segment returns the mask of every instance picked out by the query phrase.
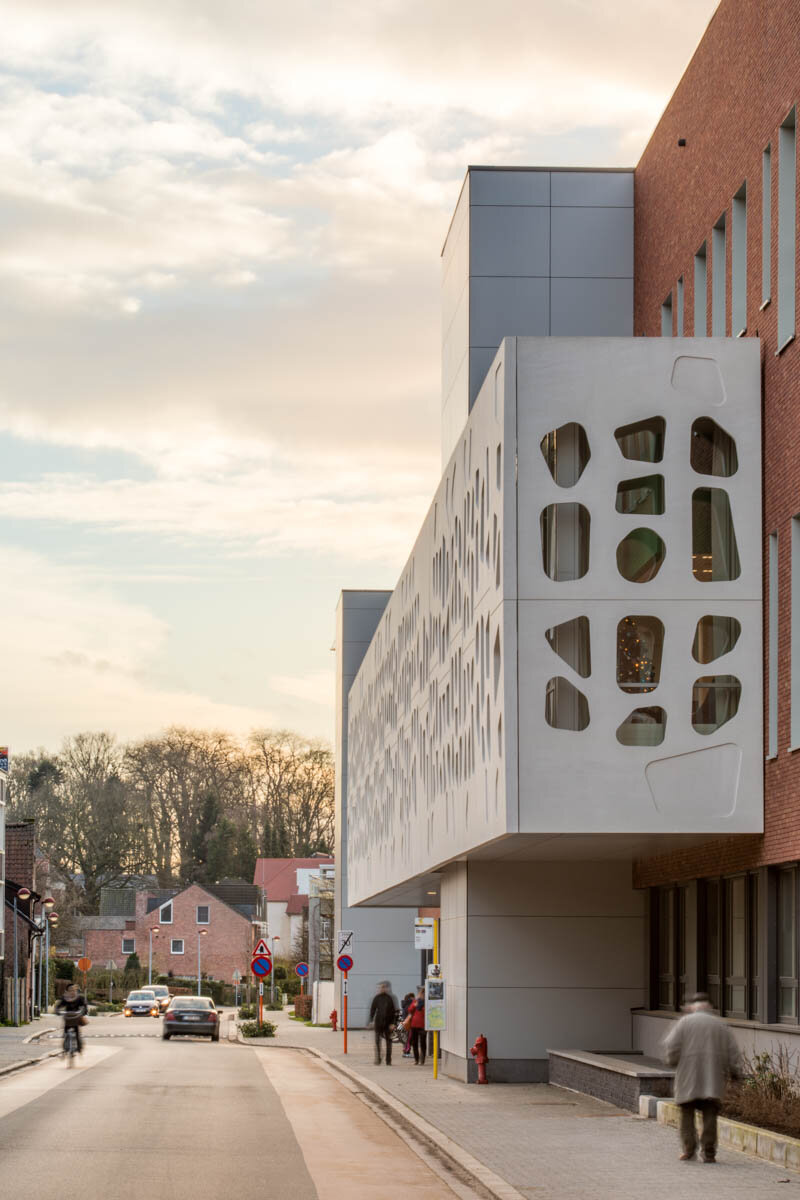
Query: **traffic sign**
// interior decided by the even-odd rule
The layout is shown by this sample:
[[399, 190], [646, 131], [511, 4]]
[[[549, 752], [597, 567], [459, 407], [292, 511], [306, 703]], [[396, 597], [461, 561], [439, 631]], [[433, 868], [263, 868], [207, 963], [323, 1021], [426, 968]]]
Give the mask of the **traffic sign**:
[[87, 957], [82, 957], [77, 964], [78, 969], [83, 973], [87, 972], [91, 969], [92, 965], [92, 960]]
[[309, 965], [305, 962], [299, 962], [295, 968], [296, 974], [302, 978], [308, 975], [309, 971]]
[[260, 955], [265, 955], [271, 958], [272, 956], [271, 952], [265, 939], [261, 938], [257, 944], [253, 952], [253, 957]]
[[242, 979], [242, 973], [237, 967], [232, 974], [232, 982], [237, 985]]
[[434, 947], [434, 918], [415, 918], [414, 927], [415, 950], [432, 950]]
[[347, 951], [353, 952], [354, 944], [353, 940], [354, 936], [354, 931], [350, 930], [337, 930], [337, 953], [341, 954]]
[[349, 972], [353, 967], [354, 963], [352, 957], [347, 954], [342, 954], [338, 957], [336, 965], [342, 972]]
[[251, 971], [256, 977], [263, 978], [270, 974], [272, 970], [272, 964], [271, 959], [263, 955], [259, 955], [254, 957], [251, 963]]

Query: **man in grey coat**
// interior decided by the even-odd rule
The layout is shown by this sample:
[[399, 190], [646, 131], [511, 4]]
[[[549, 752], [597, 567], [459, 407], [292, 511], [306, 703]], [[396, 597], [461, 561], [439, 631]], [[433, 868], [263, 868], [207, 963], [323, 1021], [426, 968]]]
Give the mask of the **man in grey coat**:
[[682, 1145], [681, 1160], [693, 1160], [697, 1150], [695, 1109], [702, 1113], [702, 1131], [701, 1142], [704, 1162], [713, 1163], [716, 1158], [717, 1136], [717, 1117], [727, 1080], [741, 1074], [741, 1060], [737, 1045], [729, 1028], [714, 1012], [704, 992], [692, 996], [686, 1007], [686, 1013], [673, 1027], [664, 1042], [665, 1059], [668, 1065], [676, 1067], [674, 1100], [681, 1106], [680, 1134]]

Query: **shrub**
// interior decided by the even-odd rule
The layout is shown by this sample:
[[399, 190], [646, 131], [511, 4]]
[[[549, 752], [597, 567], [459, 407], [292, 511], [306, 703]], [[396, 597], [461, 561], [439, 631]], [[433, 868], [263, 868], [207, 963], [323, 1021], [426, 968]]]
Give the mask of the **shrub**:
[[239, 1009], [238, 1015], [241, 1020], [245, 1020], [254, 1019], [256, 1016], [257, 1006], [253, 1004], [243, 1004]]
[[744, 1077], [729, 1084], [723, 1102], [722, 1112], [727, 1117], [795, 1137], [800, 1137], [800, 1077], [797, 1070], [796, 1055], [784, 1043], [773, 1053], [765, 1052], [744, 1058]]
[[239, 1027], [243, 1036], [252, 1038], [259, 1037], [274, 1037], [276, 1032], [277, 1027], [274, 1023], [267, 1021], [260, 1024], [257, 1020], [249, 1020], [241, 1023]]
[[76, 969], [74, 963], [68, 960], [54, 959], [55, 974], [55, 978], [62, 979], [73, 980], [76, 973]]

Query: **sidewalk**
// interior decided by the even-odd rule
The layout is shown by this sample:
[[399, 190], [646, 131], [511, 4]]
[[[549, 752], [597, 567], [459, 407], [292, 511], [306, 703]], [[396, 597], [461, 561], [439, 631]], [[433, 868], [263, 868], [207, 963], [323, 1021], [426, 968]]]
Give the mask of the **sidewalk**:
[[342, 1034], [297, 1023], [286, 1012], [264, 1014], [279, 1025], [276, 1039], [248, 1040], [247, 1045], [310, 1050], [353, 1073], [372, 1097], [386, 1102], [403, 1116], [403, 1106], [437, 1138], [450, 1138], [456, 1151], [477, 1160], [522, 1196], [546, 1200], [644, 1200], [723, 1200], [739, 1196], [757, 1200], [774, 1194], [777, 1183], [786, 1182], [800, 1194], [800, 1175], [737, 1152], [722, 1150], [717, 1165], [678, 1162], [677, 1132], [597, 1100], [550, 1085], [465, 1085], [443, 1076], [433, 1080], [430, 1059], [424, 1069], [401, 1057], [401, 1047], [393, 1046], [393, 1066], [373, 1065], [373, 1039], [370, 1031], [350, 1031], [347, 1055], [343, 1055]]
[[25, 1041], [33, 1036], [46, 1033], [48, 1029], [58, 1029], [58, 1023], [51, 1018], [42, 1018], [18, 1027], [10, 1027], [0, 1026], [0, 1075], [6, 1074], [23, 1063], [47, 1057], [54, 1051], [53, 1043], [46, 1040], [34, 1041]]

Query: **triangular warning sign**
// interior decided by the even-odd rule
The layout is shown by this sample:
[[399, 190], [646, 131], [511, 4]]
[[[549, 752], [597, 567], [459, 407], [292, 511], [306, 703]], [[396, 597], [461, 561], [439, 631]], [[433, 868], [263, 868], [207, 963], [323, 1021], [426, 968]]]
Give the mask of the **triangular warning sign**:
[[260, 939], [253, 952], [253, 957], [264, 955], [271, 958], [271, 952], [267, 944], [266, 939]]

